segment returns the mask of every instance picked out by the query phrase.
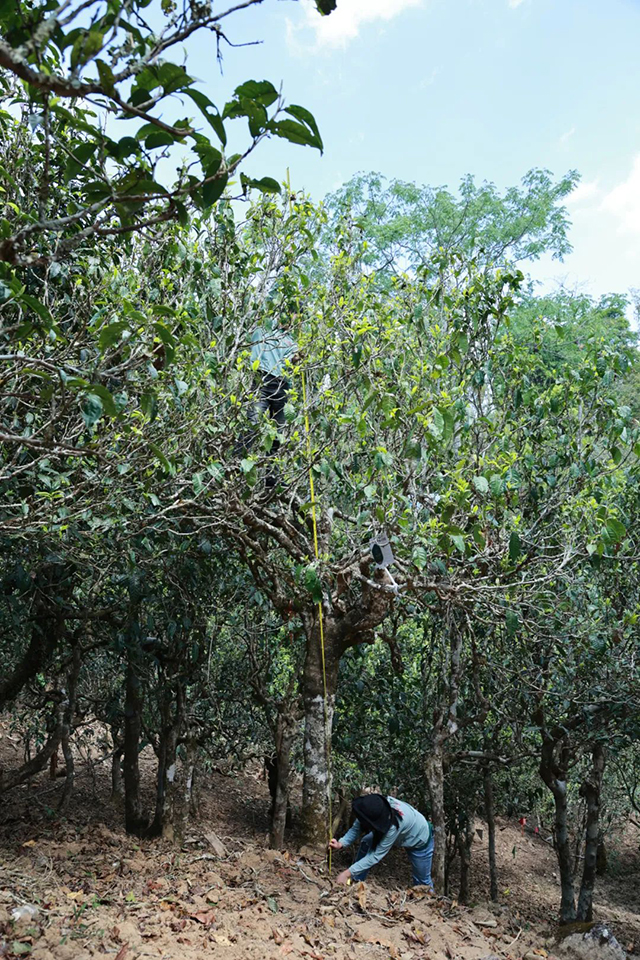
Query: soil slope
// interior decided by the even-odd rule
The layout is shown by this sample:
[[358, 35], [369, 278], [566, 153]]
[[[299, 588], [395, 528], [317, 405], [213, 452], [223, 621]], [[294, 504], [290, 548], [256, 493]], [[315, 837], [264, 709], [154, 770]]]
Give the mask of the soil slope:
[[[123, 834], [121, 812], [109, 804], [106, 778], [100, 768], [81, 772], [70, 810], [64, 819], [56, 818], [55, 805], [61, 785], [45, 780], [14, 792], [0, 828], [0, 957], [30, 956], [36, 960], [87, 960], [93, 958], [187, 960], [265, 960], [269, 958], [357, 960], [361, 957], [442, 960], [514, 960], [553, 957], [559, 885], [553, 849], [541, 839], [521, 835], [518, 825], [500, 823], [498, 846], [501, 891], [499, 904], [487, 904], [486, 833], [480, 823], [474, 846], [473, 905], [468, 907], [404, 888], [410, 875], [403, 851], [393, 851], [368, 883], [339, 888], [331, 884], [326, 861], [301, 854], [293, 847], [281, 853], [266, 849], [268, 796], [265, 784], [254, 777], [234, 778], [211, 774], [202, 792], [201, 817], [182, 852], [159, 841], [138, 841]], [[618, 844], [617, 872], [597, 890], [597, 919], [608, 920], [628, 950], [640, 942], [640, 868], [636, 838]], [[225, 843], [224, 857], [214, 853], [212, 832]], [[334, 858], [333, 875], [349, 863], [346, 853]], [[24, 908], [22, 920], [11, 919], [20, 907]]]

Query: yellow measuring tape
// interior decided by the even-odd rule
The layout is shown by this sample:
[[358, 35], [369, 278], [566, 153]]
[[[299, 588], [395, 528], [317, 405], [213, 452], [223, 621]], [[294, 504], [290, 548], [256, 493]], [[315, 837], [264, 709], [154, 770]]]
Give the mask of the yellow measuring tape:
[[[329, 721], [328, 713], [326, 667], [322, 600], [318, 604], [318, 612], [323, 682], [323, 710], [325, 753], [328, 783], [328, 821], [327, 834], [329, 843], [332, 838], [332, 795], [331, 760], [328, 737], [327, 737]], [[306, 446], [312, 514], [312, 519], [315, 559], [319, 561], [315, 490], [313, 477], [311, 440], [309, 416], [307, 403], [306, 380], [304, 370], [301, 370], [301, 382], [305, 424]], [[287, 167], [287, 184], [289, 212], [292, 213], [292, 197], [290, 183], [289, 169]], [[332, 851], [329, 845], [328, 852], [329, 873], [332, 868]]]

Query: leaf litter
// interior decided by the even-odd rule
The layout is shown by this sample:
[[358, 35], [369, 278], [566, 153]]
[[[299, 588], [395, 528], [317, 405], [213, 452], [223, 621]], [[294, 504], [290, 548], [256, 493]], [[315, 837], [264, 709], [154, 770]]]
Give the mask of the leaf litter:
[[[382, 870], [380, 880], [340, 887], [328, 881], [325, 858], [309, 850], [272, 851], [257, 837], [237, 824], [229, 826], [227, 837], [214, 816], [199, 823], [199, 836], [181, 851], [158, 840], [141, 841], [101, 824], [74, 826], [71, 822], [50, 823], [37, 835], [6, 833], [0, 855], [4, 881], [0, 899], [0, 956], [6, 958], [29, 957], [33, 960], [85, 960], [108, 957], [117, 960], [272, 960], [308, 958], [315, 960], [352, 960], [386, 958], [393, 960], [520, 960], [527, 954], [554, 960], [550, 930], [522, 920], [515, 906], [480, 905], [469, 909], [453, 900], [430, 896], [423, 888], [403, 889]], [[12, 918], [12, 911], [30, 905], [34, 908], [20, 910], [21, 923]]]

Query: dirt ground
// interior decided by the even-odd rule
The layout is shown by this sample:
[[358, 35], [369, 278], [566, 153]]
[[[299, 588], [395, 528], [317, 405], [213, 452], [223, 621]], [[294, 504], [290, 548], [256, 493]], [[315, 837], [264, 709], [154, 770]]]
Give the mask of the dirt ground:
[[[367, 883], [339, 889], [331, 884], [326, 861], [301, 855], [294, 846], [282, 853], [266, 849], [268, 790], [255, 775], [237, 778], [211, 774], [202, 785], [201, 816], [182, 852], [157, 840], [141, 841], [125, 836], [121, 812], [110, 804], [106, 769], [82, 770], [68, 814], [62, 820], [54, 814], [61, 783], [42, 778], [34, 785], [16, 790], [0, 815], [0, 958], [30, 957], [36, 960], [87, 960], [93, 958], [176, 960], [268, 960], [285, 957], [318, 960], [356, 960], [367, 957], [406, 960], [538, 960], [554, 956], [559, 883], [552, 845], [522, 833], [516, 823], [498, 824], [499, 904], [489, 904], [485, 830], [479, 822], [473, 853], [472, 904], [468, 907], [405, 888], [410, 878], [406, 855], [394, 850]], [[596, 918], [608, 921], [628, 951], [640, 944], [640, 860], [637, 835], [613, 840], [615, 872], [598, 884]], [[207, 836], [212, 832], [224, 842], [225, 856], [217, 857]], [[349, 863], [347, 853], [334, 856], [333, 875]], [[24, 916], [12, 920], [17, 907]]]

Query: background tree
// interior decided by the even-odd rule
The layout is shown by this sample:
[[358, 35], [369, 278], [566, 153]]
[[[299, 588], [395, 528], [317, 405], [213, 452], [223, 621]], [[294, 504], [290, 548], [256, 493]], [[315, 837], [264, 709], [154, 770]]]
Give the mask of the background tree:
[[569, 223], [567, 211], [562, 202], [576, 186], [579, 176], [572, 170], [555, 184], [548, 170], [531, 169], [522, 179], [522, 185], [510, 188], [501, 195], [492, 183], [476, 184], [472, 176], [463, 177], [456, 196], [445, 187], [436, 188], [385, 178], [374, 172], [356, 175], [326, 200], [333, 229], [346, 217], [366, 242], [361, 261], [383, 279], [419, 267], [438, 251], [477, 258], [480, 264], [493, 268], [509, 263], [537, 260], [544, 252], [560, 259], [571, 250], [567, 235]]

